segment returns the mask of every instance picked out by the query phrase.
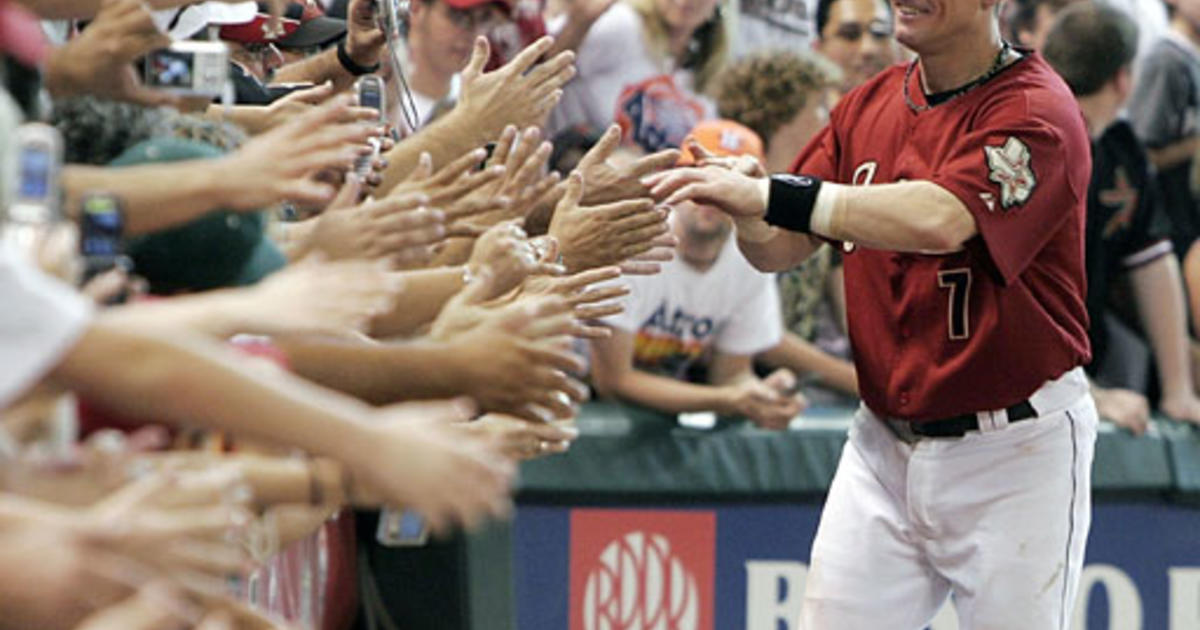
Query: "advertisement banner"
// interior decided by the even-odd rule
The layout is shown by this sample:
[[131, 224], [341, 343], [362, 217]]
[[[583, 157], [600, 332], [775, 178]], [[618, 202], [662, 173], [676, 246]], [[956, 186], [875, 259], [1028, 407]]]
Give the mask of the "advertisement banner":
[[[723, 505], [617, 509], [520, 506], [514, 528], [514, 554], [516, 559], [517, 627], [544, 630], [795, 630], [807, 572], [808, 552], [819, 520], [819, 504]], [[1200, 510], [1160, 503], [1102, 503], [1095, 506], [1092, 531], [1072, 628], [1080, 630], [1200, 630]], [[959, 626], [949, 604], [933, 622], [930, 630], [956, 630]]]

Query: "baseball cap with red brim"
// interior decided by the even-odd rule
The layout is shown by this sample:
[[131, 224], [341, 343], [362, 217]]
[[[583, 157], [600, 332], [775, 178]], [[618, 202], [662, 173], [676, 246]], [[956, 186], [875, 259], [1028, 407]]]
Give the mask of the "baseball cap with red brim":
[[511, 14], [513, 6], [513, 0], [441, 0], [454, 9], [467, 10], [480, 6], [484, 6], [490, 4], [495, 5], [502, 10], [505, 14]]
[[324, 47], [341, 39], [347, 32], [346, 20], [328, 17], [317, 2], [311, 1], [304, 3], [292, 3], [288, 6], [290, 11], [295, 11], [290, 7], [300, 7], [300, 26], [290, 34], [278, 40], [275, 44], [281, 48], [306, 48], [315, 46]]

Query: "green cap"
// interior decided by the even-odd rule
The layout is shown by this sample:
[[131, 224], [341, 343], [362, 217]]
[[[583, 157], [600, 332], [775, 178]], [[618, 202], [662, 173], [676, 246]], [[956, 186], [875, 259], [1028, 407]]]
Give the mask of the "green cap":
[[[286, 258], [266, 235], [266, 217], [261, 213], [237, 213], [226, 211], [214, 211], [183, 225], [151, 234], [131, 238], [126, 241], [127, 253], [134, 262], [136, 274], [146, 278], [150, 285], [151, 293], [162, 294], [251, 285], [286, 265]], [[215, 158], [224, 155], [221, 150], [206, 143], [174, 138], [156, 138], [134, 145], [112, 162], [112, 166], [131, 166], [139, 164]]]

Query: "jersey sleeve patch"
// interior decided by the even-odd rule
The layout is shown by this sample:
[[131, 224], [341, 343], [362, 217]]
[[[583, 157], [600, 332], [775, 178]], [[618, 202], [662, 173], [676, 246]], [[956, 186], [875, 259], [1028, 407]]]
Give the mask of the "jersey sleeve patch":
[[[1029, 199], [1037, 186], [1037, 179], [1033, 170], [1031, 151], [1026, 144], [1014, 136], [1009, 136], [1003, 144], [998, 146], [986, 145], [984, 149], [989, 171], [988, 179], [1000, 187], [1001, 208], [1006, 211], [1015, 206], [1024, 205]], [[989, 210], [993, 209], [995, 203], [988, 203]]]

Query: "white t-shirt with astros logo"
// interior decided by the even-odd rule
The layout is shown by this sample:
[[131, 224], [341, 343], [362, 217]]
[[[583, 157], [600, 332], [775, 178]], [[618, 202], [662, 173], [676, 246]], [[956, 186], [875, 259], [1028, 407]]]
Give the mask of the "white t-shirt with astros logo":
[[610, 326], [635, 334], [634, 365], [638, 369], [680, 379], [696, 360], [706, 359], [713, 351], [733, 355], [750, 355], [770, 349], [780, 342], [782, 333], [779, 299], [773, 278], [754, 269], [738, 250], [734, 238], [730, 237], [712, 267], [706, 271], [698, 271], [678, 257], [664, 265], [661, 273], [649, 276], [629, 276], [619, 280], [632, 290], [625, 300], [625, 312], [603, 320]]

